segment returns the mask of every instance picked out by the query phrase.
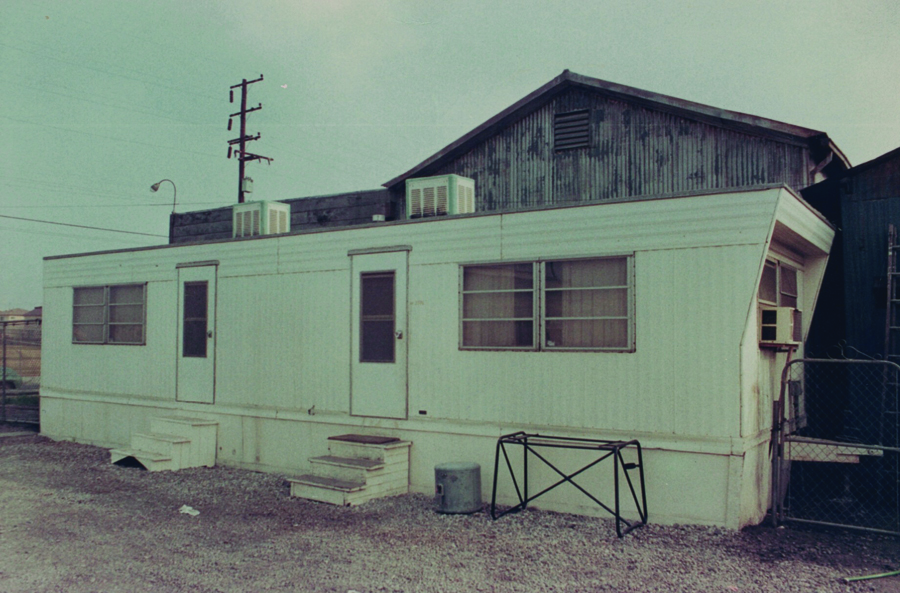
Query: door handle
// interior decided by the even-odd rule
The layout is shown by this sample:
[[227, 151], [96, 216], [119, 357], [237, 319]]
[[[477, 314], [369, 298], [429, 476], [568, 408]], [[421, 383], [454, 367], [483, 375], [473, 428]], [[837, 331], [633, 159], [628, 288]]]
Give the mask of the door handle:
[[403, 338], [403, 332], [402, 330], [398, 330], [395, 332], [395, 336], [398, 340]]
[[211, 338], [213, 337], [213, 333], [212, 330], [209, 330], [207, 333], [207, 338]]

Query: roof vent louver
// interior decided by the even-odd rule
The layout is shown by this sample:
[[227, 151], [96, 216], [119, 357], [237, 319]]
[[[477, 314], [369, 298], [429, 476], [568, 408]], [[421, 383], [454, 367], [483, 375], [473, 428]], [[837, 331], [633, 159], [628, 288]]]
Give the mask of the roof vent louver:
[[558, 113], [554, 115], [554, 148], [557, 150], [563, 150], [588, 147], [590, 144], [590, 123], [589, 110], [586, 109], [563, 113]]
[[233, 234], [235, 238], [286, 233], [290, 231], [290, 205], [285, 203], [269, 201], [254, 201], [233, 205]]
[[440, 176], [410, 179], [406, 180], [406, 206], [408, 218], [416, 218], [471, 213], [475, 212], [475, 183], [472, 179], [452, 174]]

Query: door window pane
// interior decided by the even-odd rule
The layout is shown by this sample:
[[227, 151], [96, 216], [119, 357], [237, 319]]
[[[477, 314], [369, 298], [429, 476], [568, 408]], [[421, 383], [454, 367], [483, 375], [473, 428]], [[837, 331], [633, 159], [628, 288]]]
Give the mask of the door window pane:
[[207, 357], [207, 322], [208, 292], [207, 282], [185, 282], [183, 290], [183, 327], [182, 356], [203, 358]]
[[362, 273], [360, 279], [360, 362], [394, 363], [395, 359], [395, 295], [394, 272], [380, 272], [378, 273]]

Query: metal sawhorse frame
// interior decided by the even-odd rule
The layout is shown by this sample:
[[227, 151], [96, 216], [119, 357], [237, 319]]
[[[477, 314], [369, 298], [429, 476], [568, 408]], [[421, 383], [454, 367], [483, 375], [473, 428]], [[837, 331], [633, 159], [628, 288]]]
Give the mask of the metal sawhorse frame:
[[[567, 481], [605, 510], [616, 518], [616, 533], [620, 538], [635, 528], [647, 523], [647, 510], [641, 445], [637, 440], [615, 441], [530, 434], [521, 431], [499, 437], [496, 447], [491, 506], [491, 517], [495, 520], [509, 513], [517, 512], [527, 507], [528, 503]], [[614, 461], [614, 508], [609, 507], [574, 481], [575, 477], [610, 457]], [[597, 451], [598, 457], [574, 472], [567, 474], [556, 467], [539, 452], [540, 448], [559, 448]], [[500, 456], [502, 452], [520, 503], [500, 513], [496, 514], [496, 497]], [[528, 496], [528, 465], [529, 453], [560, 475], [561, 479], [536, 494]], [[627, 520], [620, 514], [620, 467], [623, 472], [640, 520], [633, 522]], [[523, 446], [523, 488], [520, 487], [506, 449], [508, 445]], [[621, 452], [631, 447], [636, 449], [637, 463], [626, 463]], [[639, 470], [640, 501], [637, 494], [629, 472], [635, 469]]]

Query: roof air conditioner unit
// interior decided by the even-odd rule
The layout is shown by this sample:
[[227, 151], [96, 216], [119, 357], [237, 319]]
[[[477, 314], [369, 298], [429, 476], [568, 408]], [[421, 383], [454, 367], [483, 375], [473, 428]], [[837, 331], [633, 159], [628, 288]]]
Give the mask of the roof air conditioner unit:
[[471, 213], [475, 212], [475, 183], [472, 179], [452, 174], [431, 177], [408, 179], [406, 183], [406, 210], [408, 218], [416, 218], [446, 215]]
[[802, 341], [801, 312], [793, 307], [762, 307], [760, 311], [759, 322], [760, 345], [797, 345]]
[[233, 234], [234, 238], [286, 233], [290, 231], [290, 205], [285, 203], [269, 201], [254, 201], [233, 205]]

